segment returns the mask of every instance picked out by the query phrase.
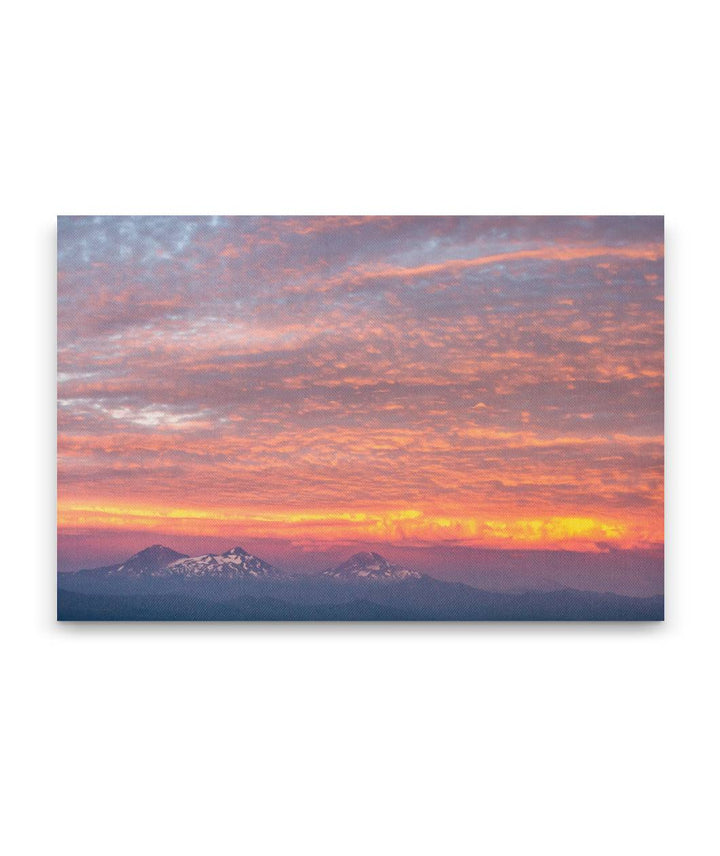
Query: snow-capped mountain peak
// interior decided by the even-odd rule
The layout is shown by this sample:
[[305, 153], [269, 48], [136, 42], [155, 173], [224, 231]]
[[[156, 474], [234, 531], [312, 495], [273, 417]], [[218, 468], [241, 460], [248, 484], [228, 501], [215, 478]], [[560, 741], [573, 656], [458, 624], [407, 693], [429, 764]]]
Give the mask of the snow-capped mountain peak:
[[419, 579], [423, 576], [417, 572], [389, 562], [380, 554], [369, 551], [363, 551], [355, 554], [338, 566], [323, 572], [323, 576], [339, 580], [354, 581], [368, 580], [373, 581], [400, 581], [410, 579]]
[[141, 551], [119, 564], [81, 572], [95, 576], [186, 578], [212, 578], [222, 580], [253, 579], [274, 579], [283, 578], [284, 574], [267, 562], [249, 553], [241, 547], [236, 546], [223, 553], [189, 557], [161, 545], [154, 545]]
[[202, 556], [181, 559], [168, 565], [166, 571], [169, 575], [198, 578], [207, 577], [222, 579], [269, 578], [277, 578], [283, 576], [282, 572], [263, 560], [249, 553], [241, 547], [236, 546], [220, 554], [209, 554]]
[[252, 555], [246, 551], [243, 547], [239, 546], [234, 546], [220, 555], [228, 557], [235, 556], [241, 557], [246, 556]]

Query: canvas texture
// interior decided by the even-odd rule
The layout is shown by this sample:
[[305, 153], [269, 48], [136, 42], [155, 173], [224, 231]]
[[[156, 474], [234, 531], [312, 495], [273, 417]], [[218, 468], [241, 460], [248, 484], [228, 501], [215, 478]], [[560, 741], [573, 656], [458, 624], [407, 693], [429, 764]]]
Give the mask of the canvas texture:
[[58, 219], [58, 619], [74, 621], [652, 621], [664, 618], [663, 217], [65, 216]]

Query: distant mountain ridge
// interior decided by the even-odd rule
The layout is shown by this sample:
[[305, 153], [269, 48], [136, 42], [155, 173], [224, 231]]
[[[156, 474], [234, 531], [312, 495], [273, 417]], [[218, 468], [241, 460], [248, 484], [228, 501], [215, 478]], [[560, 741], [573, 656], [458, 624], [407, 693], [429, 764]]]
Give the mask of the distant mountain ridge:
[[151, 546], [116, 564], [58, 576], [58, 619], [63, 620], [153, 620], [404, 620], [443, 621], [574, 620], [612, 621], [663, 620], [664, 602], [663, 596], [645, 598], [559, 587], [552, 591], [499, 592], [435, 578], [392, 563], [376, 552], [361, 551], [337, 566], [315, 574], [289, 574], [237, 546], [222, 553], [190, 557], [158, 544]]
[[[78, 574], [111, 577], [173, 577], [231, 579], [295, 579], [296, 575], [285, 572], [238, 546], [219, 554], [209, 554], [193, 557], [175, 551], [162, 545], [154, 545], [135, 554], [123, 562], [114, 565], [90, 569], [84, 569]], [[424, 574], [390, 562], [377, 552], [361, 551], [337, 566], [321, 572], [315, 576], [343, 582], [397, 582], [422, 579]]]

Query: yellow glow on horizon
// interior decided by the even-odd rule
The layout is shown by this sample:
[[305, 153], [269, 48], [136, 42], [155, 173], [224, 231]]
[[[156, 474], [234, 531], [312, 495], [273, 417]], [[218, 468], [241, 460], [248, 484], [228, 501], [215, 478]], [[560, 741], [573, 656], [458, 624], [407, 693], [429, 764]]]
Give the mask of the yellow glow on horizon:
[[531, 517], [486, 517], [481, 514], [438, 515], [420, 508], [345, 510], [325, 509], [309, 511], [277, 510], [188, 508], [68, 502], [58, 506], [58, 529], [68, 531], [77, 530], [152, 531], [205, 536], [237, 536], [332, 542], [347, 540], [453, 543], [476, 546], [596, 549], [597, 541], [625, 547], [662, 540], [662, 531], [650, 524], [587, 516], [538, 515]]

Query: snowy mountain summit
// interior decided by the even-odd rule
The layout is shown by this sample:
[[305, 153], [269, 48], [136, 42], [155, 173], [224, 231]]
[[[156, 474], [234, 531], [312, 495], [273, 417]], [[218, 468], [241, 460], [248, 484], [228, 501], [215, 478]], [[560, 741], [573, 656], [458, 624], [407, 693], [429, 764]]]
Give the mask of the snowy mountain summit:
[[282, 572], [263, 560], [252, 555], [238, 545], [218, 555], [209, 554], [195, 557], [191, 557], [160, 545], [154, 545], [137, 553], [123, 562], [114, 565], [82, 571], [78, 572], [85, 576], [135, 578], [159, 577], [166, 578], [211, 578], [223, 580], [252, 579], [277, 579], [285, 577]]
[[334, 568], [324, 571], [322, 576], [345, 581], [358, 581], [362, 580], [375, 581], [388, 581], [393, 582], [411, 579], [420, 579], [422, 574], [389, 562], [382, 556], [374, 552], [364, 551], [355, 554], [342, 564]]
[[208, 554], [203, 556], [179, 559], [169, 564], [165, 569], [165, 575], [189, 577], [211, 577], [221, 579], [241, 579], [254, 578], [277, 579], [285, 576], [281, 571], [263, 560], [249, 553], [239, 545], [217, 555]]

